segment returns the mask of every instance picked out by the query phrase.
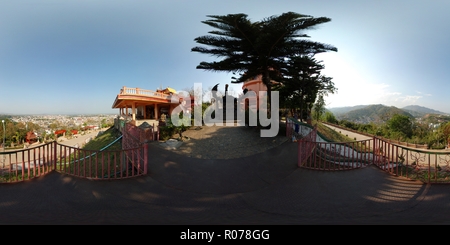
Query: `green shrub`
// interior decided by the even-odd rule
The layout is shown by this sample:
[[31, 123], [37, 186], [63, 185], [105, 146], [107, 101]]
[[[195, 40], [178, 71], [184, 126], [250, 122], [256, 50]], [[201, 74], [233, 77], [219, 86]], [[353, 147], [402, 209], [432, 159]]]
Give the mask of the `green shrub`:
[[171, 124], [170, 126], [163, 126], [159, 127], [159, 139], [165, 141], [171, 138], [175, 133], [175, 126], [174, 128]]
[[184, 122], [182, 121], [187, 121], [192, 123], [192, 119], [190, 118], [184, 118], [182, 114], [181, 115], [181, 126], [175, 126], [172, 122], [170, 118], [166, 118], [166, 125], [164, 126], [160, 126], [159, 129], [159, 139], [164, 141], [169, 139], [173, 137], [174, 134], [179, 134], [179, 138], [182, 139], [183, 137], [182, 133], [188, 129], [190, 128], [190, 126], [186, 126]]

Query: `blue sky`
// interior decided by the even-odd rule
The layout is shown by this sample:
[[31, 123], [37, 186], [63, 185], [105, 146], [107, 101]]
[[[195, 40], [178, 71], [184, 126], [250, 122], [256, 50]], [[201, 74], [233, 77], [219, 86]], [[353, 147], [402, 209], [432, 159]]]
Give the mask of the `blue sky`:
[[[197, 70], [196, 66], [202, 61], [214, 61], [213, 57], [191, 52], [191, 48], [198, 45], [193, 39], [206, 34], [213, 29], [200, 22], [208, 19], [207, 15], [220, 15], [246, 13], [253, 21], [290, 11], [317, 17], [328, 17], [333, 20], [307, 32], [311, 40], [331, 44], [339, 51], [316, 56], [325, 66], [323, 74], [332, 77], [338, 92], [325, 98], [328, 108], [335, 107], [374, 104], [402, 107], [409, 105], [419, 105], [450, 113], [450, 99], [448, 86], [450, 57], [450, 14], [450, 1], [444, 0], [415, 1], [401, 0], [362, 1], [358, 0], [329, 1], [283, 0], [276, 1], [256, 0], [229, 0], [225, 1], [207, 0], [149, 0], [145, 1], [87, 0], [20, 0], [2, 0], [0, 7], [0, 113], [21, 114], [73, 114], [118, 113], [118, 109], [111, 108], [115, 98], [123, 86], [153, 90], [169, 86], [179, 90], [185, 90], [193, 87], [195, 83], [201, 83], [204, 89], [209, 89], [218, 82], [223, 90], [226, 83], [230, 84], [232, 74]], [[230, 85], [230, 89], [236, 93], [241, 92], [241, 85]]]

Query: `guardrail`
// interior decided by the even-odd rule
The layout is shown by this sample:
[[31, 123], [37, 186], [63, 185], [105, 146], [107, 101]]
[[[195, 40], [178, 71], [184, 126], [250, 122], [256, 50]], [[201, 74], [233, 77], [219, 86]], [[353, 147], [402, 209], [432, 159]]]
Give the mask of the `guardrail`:
[[374, 135], [364, 132], [362, 132], [355, 130], [331, 123], [327, 122], [323, 122], [321, 123], [325, 124], [338, 128], [349, 131], [355, 133], [363, 135], [370, 137], [375, 137], [383, 139], [385, 141], [395, 144], [402, 145], [407, 147], [411, 147], [421, 149], [428, 149], [428, 145], [424, 144], [419, 144], [404, 142], [397, 140], [388, 139], [383, 137]]
[[[0, 166], [0, 183], [13, 183], [28, 180], [42, 176], [52, 171], [56, 171], [61, 173], [79, 177], [98, 180], [107, 179], [121, 179], [139, 176], [147, 174], [148, 152], [148, 144], [137, 142], [133, 145], [127, 143], [128, 148], [111, 151], [106, 149], [98, 150], [87, 150], [72, 146], [63, 145], [55, 141], [27, 149], [12, 151], [0, 152], [0, 156], [5, 166]], [[128, 137], [128, 141], [133, 140]]]
[[[337, 142], [329, 142], [320, 135], [318, 134], [316, 126], [312, 129], [310, 125], [297, 123], [293, 120], [287, 120], [287, 135], [294, 135], [293, 141], [297, 141], [298, 145], [298, 159], [297, 164], [299, 167], [318, 170], [325, 170], [329, 171], [346, 170], [361, 168], [371, 164], [373, 157], [371, 144], [371, 140], [367, 140], [351, 142], [345, 142], [341, 143]], [[295, 137], [296, 131], [300, 138]], [[307, 132], [307, 134], [303, 136], [302, 132]]]
[[437, 151], [413, 149], [394, 144], [391, 143], [379, 138], [374, 138], [375, 152], [374, 164], [383, 170], [391, 174], [409, 179], [419, 180], [425, 183], [450, 183], [450, 151]]
[[2, 152], [0, 152], [0, 157], [3, 161], [3, 165], [0, 170], [0, 183], [23, 181], [42, 176], [54, 170], [55, 162], [55, 149], [56, 141], [52, 143], [48, 143], [31, 148], [21, 150]]
[[348, 142], [329, 142], [323, 139], [311, 129], [312, 126], [296, 122], [293, 120], [287, 120], [287, 125], [286, 136], [290, 137], [295, 134], [295, 129], [299, 132], [308, 132], [308, 135], [302, 135], [298, 141], [298, 166], [304, 168], [329, 171], [357, 169], [373, 164], [382, 170], [390, 174], [407, 179], [420, 181], [424, 183], [441, 183], [450, 184], [450, 151], [443, 151], [415, 149], [396, 144], [377, 137], [367, 140]]
[[121, 179], [143, 175], [147, 174], [147, 154], [148, 148], [147, 144], [133, 148], [111, 151], [106, 150], [100, 151], [87, 150], [59, 144], [57, 146], [60, 153], [55, 164], [55, 170], [62, 173], [79, 177], [97, 180], [106, 179]]

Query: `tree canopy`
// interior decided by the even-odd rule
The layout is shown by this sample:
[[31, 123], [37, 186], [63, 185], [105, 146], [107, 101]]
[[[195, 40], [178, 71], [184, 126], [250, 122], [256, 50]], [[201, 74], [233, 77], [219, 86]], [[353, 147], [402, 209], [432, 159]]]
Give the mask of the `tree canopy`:
[[397, 134], [401, 137], [411, 138], [413, 131], [411, 118], [407, 116], [399, 114], [395, 114], [387, 121], [387, 125], [391, 133]]
[[318, 25], [332, 20], [326, 17], [314, 17], [293, 12], [288, 12], [277, 16], [271, 16], [260, 21], [252, 22], [246, 14], [208, 15], [210, 19], [202, 22], [216, 29], [206, 35], [195, 38], [196, 42], [205, 46], [194, 47], [191, 51], [207, 54], [223, 59], [219, 61], [208, 62], [203, 61], [196, 68], [211, 71], [223, 71], [232, 72], [239, 75], [232, 83], [241, 83], [262, 74], [262, 82], [266, 85], [270, 103], [271, 99], [272, 81], [281, 81], [288, 71], [290, 61], [296, 59], [295, 57], [313, 56], [319, 53], [330, 51], [337, 51], [336, 47], [326, 44], [313, 41], [306, 39], [310, 37], [303, 32]]
[[329, 93], [334, 93], [336, 90], [331, 78], [321, 75], [321, 71], [324, 67], [324, 65], [313, 57], [307, 56], [299, 56], [295, 57], [292, 57], [286, 65], [283, 72], [285, 75], [281, 81], [281, 82], [275, 85], [274, 89], [280, 91], [280, 97], [283, 98], [281, 104], [286, 108], [290, 108], [291, 110], [298, 109], [300, 110], [301, 119], [305, 118], [305, 114], [309, 114], [318, 96], [322, 98]]

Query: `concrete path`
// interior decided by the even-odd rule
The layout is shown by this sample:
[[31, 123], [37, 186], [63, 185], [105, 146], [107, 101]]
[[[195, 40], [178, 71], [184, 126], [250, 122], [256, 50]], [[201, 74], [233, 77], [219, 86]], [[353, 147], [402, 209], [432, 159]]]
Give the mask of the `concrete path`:
[[69, 146], [77, 146], [82, 147], [82, 145], [88, 142], [96, 137], [102, 132], [106, 130], [107, 129], [102, 129], [104, 130], [91, 130], [88, 132], [82, 135], [83, 134], [80, 134], [77, 136], [70, 139], [64, 138], [66, 137], [61, 137], [58, 139], [58, 143]]
[[372, 139], [374, 138], [367, 136], [361, 134], [355, 133], [351, 131], [339, 128], [336, 127], [328, 124], [323, 123], [323, 125], [324, 125], [336, 131], [336, 132], [340, 132], [341, 134], [346, 135], [350, 138], [352, 139], [356, 139], [356, 141]]
[[417, 182], [403, 180], [388, 174], [373, 166], [356, 170], [331, 172], [317, 171], [298, 168], [296, 164], [296, 152], [297, 144], [287, 141], [279, 146], [254, 155], [237, 159], [203, 159], [193, 158], [159, 147], [149, 147], [149, 175], [141, 177], [112, 181], [95, 181], [72, 177], [54, 172], [42, 177], [22, 183], [0, 185], [0, 225], [21, 224], [140, 224], [163, 225], [167, 224], [206, 225], [234, 225], [238, 224], [283, 225], [332, 224], [336, 225], [387, 224], [450, 224], [450, 185], [425, 185]]

